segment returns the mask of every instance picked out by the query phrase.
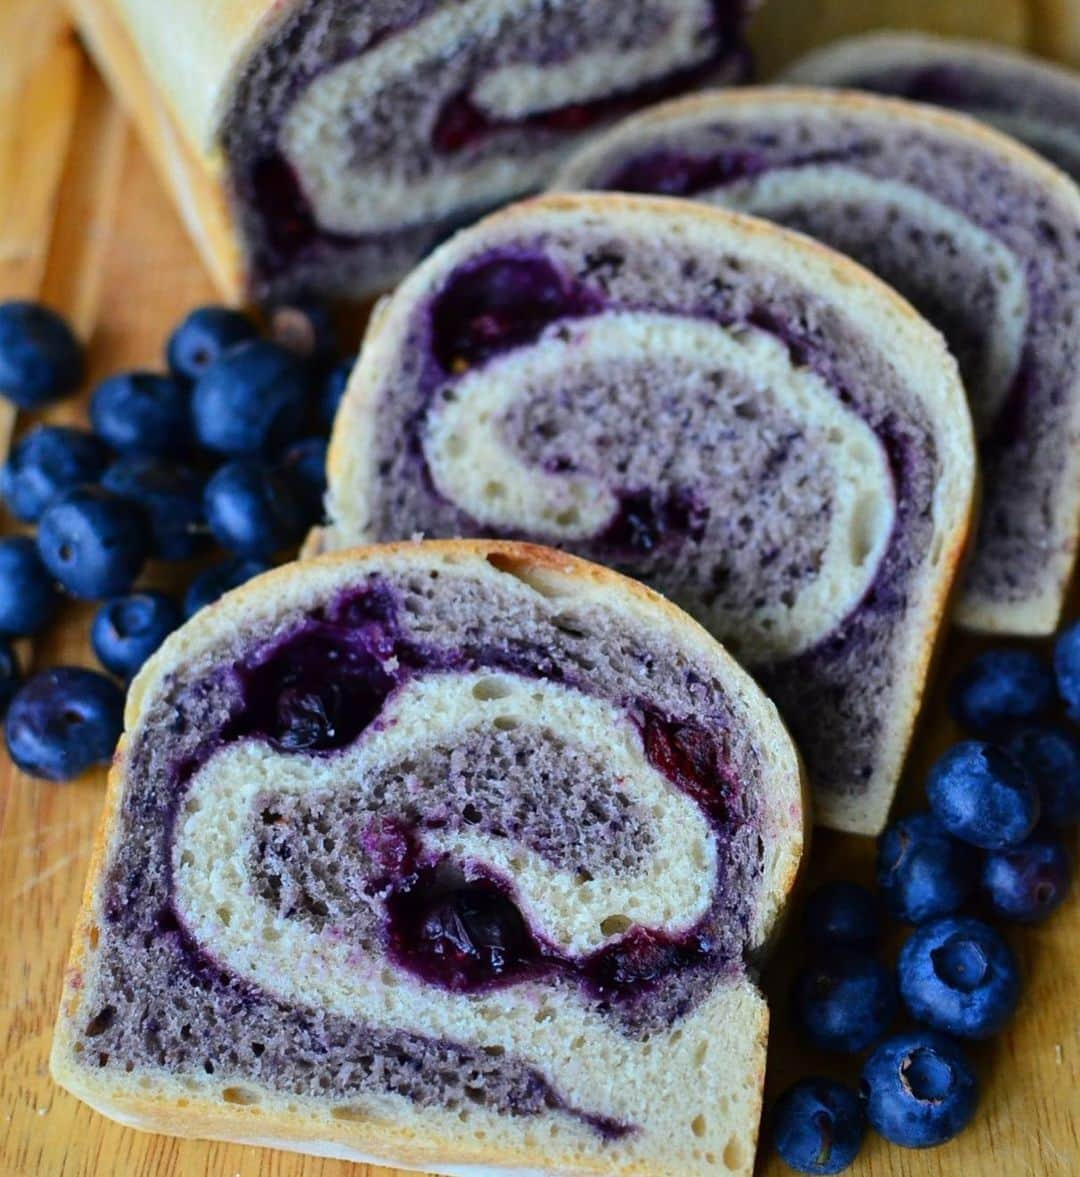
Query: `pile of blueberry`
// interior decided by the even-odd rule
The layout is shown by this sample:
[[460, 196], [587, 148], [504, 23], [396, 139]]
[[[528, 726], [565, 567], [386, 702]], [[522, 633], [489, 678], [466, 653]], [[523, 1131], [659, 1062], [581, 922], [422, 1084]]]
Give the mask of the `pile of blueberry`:
[[[975, 1072], [958, 1040], [981, 1040], [998, 1033], [1013, 1015], [1020, 997], [1019, 969], [1012, 950], [986, 917], [1031, 924], [1059, 907], [1070, 885], [1071, 861], [1060, 831], [1080, 822], [1080, 740], [1069, 723], [1080, 721], [1080, 622], [1057, 638], [1052, 669], [1030, 650], [994, 650], [977, 657], [953, 684], [949, 706], [955, 720], [973, 737], [953, 746], [931, 768], [926, 787], [930, 809], [898, 820], [883, 833], [878, 846], [876, 895], [852, 882], [827, 883], [809, 898], [804, 917], [812, 959], [795, 980], [794, 1005], [799, 1027], [812, 1045], [836, 1053], [870, 1052], [863, 1063], [859, 1091], [824, 1076], [800, 1080], [781, 1095], [773, 1110], [773, 1138], [779, 1155], [794, 1171], [830, 1175], [849, 1167], [861, 1147], [867, 1124], [889, 1141], [913, 1149], [942, 1144], [964, 1129], [975, 1113], [978, 1091]], [[882, 931], [881, 906], [896, 921], [915, 926], [901, 950], [895, 971], [876, 956]], [[901, 1014], [909, 1027], [889, 1036]]]
[[[211, 306], [195, 309], [175, 328], [166, 345], [166, 372], [127, 371], [106, 378], [94, 391], [90, 408], [92, 430], [38, 424], [16, 443], [0, 473], [0, 493], [15, 520], [36, 526], [36, 535], [0, 538], [0, 705], [9, 753], [23, 771], [52, 780], [68, 780], [109, 757], [121, 730], [123, 694], [114, 678], [75, 666], [52, 668], [23, 683], [12, 640], [37, 634], [55, 617], [64, 596], [102, 602], [90, 629], [93, 648], [104, 669], [126, 683], [181, 620], [266, 568], [321, 518], [325, 484], [326, 438], [353, 362], [341, 356], [328, 313], [319, 305], [278, 308], [271, 316], [269, 338], [242, 312]], [[86, 372], [83, 350], [66, 321], [39, 303], [16, 301], [0, 304], [0, 393], [24, 410], [39, 410], [76, 391]], [[191, 561], [205, 556], [216, 543], [228, 556], [193, 576], [182, 601], [135, 585], [151, 561]]]

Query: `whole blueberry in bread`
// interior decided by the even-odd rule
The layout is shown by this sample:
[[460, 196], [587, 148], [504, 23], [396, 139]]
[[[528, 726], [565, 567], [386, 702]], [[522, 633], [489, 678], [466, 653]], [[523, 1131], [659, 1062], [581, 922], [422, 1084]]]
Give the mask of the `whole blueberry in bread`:
[[1080, 335], [1074, 323], [1080, 301], [1080, 192], [1067, 177], [1013, 141], [962, 116], [884, 98], [823, 90], [766, 88], [705, 95], [671, 103], [624, 123], [568, 163], [558, 185], [678, 194], [760, 215], [807, 233], [853, 257], [890, 283], [944, 333], [960, 364], [980, 445], [984, 490], [980, 529], [956, 613], [958, 622], [976, 630], [1034, 635], [1052, 633], [1057, 623], [1076, 554], [1080, 514]]
[[969, 525], [974, 465], [971, 427], [954, 363], [938, 335], [871, 275], [814, 243], [768, 224], [683, 201], [580, 194], [545, 198], [513, 206], [455, 237], [418, 268], [375, 316], [335, 425], [329, 460], [328, 528], [310, 548], [405, 537], [498, 534], [565, 547], [649, 582], [718, 635], [773, 695], [807, 759], [818, 821], [844, 829], [876, 833], [886, 818], [920, 699], [931, 649]]
[[773, 706], [705, 631], [660, 597], [615, 573], [549, 550], [492, 541], [372, 547], [273, 571], [207, 608], [167, 641], [134, 682], [64, 992], [51, 1063], [57, 1080], [98, 1109], [133, 1126], [453, 1173], [750, 1174], [764, 1072], [767, 1011], [749, 970], [779, 918], [802, 851], [803, 809], [799, 760]]

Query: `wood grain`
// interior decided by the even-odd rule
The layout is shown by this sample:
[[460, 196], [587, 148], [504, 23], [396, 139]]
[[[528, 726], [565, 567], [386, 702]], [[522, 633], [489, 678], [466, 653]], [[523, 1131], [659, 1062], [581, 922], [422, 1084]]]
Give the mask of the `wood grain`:
[[[157, 364], [168, 327], [184, 310], [214, 294], [160, 182], [99, 81], [42, 0], [0, 0], [0, 45], [20, 45], [19, 55], [0, 58], [0, 298], [38, 293], [73, 316], [90, 344], [91, 382], [118, 367]], [[100, 773], [66, 786], [36, 782], [16, 772], [4, 758], [0, 773], [0, 1176], [91, 1177], [364, 1177], [383, 1170], [248, 1148], [149, 1136], [115, 1126], [56, 1088], [48, 1077], [46, 1060], [65, 954], [104, 786]], [[1080, 1172], [1080, 1024], [1080, 904], [1075, 896], [1048, 926], [1012, 937], [1025, 965], [1026, 995], [1017, 1021], [998, 1042], [977, 1052], [986, 1083], [983, 1103], [974, 1127], [945, 1149], [910, 1154], [872, 1139], [854, 1170], [855, 1177], [955, 1177], [991, 1173], [1012, 1177], [1063, 1177]], [[791, 1033], [785, 996], [799, 955], [796, 919], [765, 977], [775, 1010], [769, 1089], [809, 1070], [846, 1071], [801, 1049]], [[873, 846], [862, 840], [820, 833], [813, 848], [811, 878], [869, 875]], [[85, 635], [90, 608], [71, 605], [60, 623], [36, 644], [35, 663], [92, 663]], [[939, 690], [928, 710], [901, 806], [918, 807], [921, 778], [930, 759], [955, 735], [945, 717]], [[954, 635], [943, 658], [943, 677], [970, 656], [977, 644]], [[73, 420], [85, 412], [85, 395], [48, 415], [53, 420]], [[778, 1177], [787, 1171], [763, 1150], [762, 1174]]]

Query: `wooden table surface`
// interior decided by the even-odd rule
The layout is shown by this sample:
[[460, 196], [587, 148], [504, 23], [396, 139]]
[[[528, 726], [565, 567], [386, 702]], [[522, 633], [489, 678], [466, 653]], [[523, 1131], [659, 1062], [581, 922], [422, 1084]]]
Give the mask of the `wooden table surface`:
[[[0, 297], [39, 296], [70, 315], [90, 344], [90, 382], [120, 367], [159, 365], [165, 331], [188, 307], [214, 297], [169, 202], [125, 123], [49, 0], [0, 0]], [[256, 1149], [144, 1135], [112, 1124], [55, 1087], [47, 1074], [47, 1056], [66, 950], [103, 792], [103, 773], [66, 785], [36, 782], [1, 760], [0, 777], [0, 1177], [31, 1175], [215, 1175], [226, 1177], [364, 1177], [383, 1170]], [[872, 1137], [852, 1173], [859, 1177], [956, 1177], [992, 1173], [1010, 1177], [1061, 1177], [1080, 1173], [1080, 903], [1075, 895], [1048, 925], [1010, 936], [1022, 959], [1026, 981], [1022, 1009], [1006, 1035], [975, 1052], [986, 1086], [974, 1126], [947, 1147], [925, 1153], [905, 1152]], [[853, 1070], [806, 1053], [795, 1042], [784, 1000], [798, 953], [797, 918], [765, 977], [775, 1008], [769, 1084], [773, 1090], [797, 1075], [824, 1068], [853, 1079]], [[38, 667], [64, 662], [94, 665], [86, 637], [90, 607], [73, 605], [25, 657]], [[868, 879], [873, 847], [864, 840], [820, 833], [813, 846], [811, 880], [850, 874]], [[955, 736], [941, 706], [939, 683], [920, 734], [900, 808], [916, 808], [926, 764]], [[995, 14], [1004, 37], [1029, 34], [1018, 0], [989, 0], [979, 8]], [[954, 634], [943, 658], [942, 679], [978, 646]], [[84, 421], [86, 396], [48, 413], [52, 421]], [[776, 1177], [787, 1170], [764, 1149], [759, 1172]], [[12, 421], [0, 411], [0, 445]]]

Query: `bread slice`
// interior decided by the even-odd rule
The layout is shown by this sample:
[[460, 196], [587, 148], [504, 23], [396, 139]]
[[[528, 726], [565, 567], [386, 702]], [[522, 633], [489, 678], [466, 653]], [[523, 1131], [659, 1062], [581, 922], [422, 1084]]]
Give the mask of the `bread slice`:
[[659, 596], [613, 572], [546, 549], [496, 542], [402, 543], [350, 552], [269, 572], [202, 611], [166, 643], [133, 684], [66, 980], [50, 1065], [58, 1082], [102, 1112], [136, 1128], [245, 1142], [450, 1173], [506, 1171], [553, 1174], [750, 1174], [765, 1065], [767, 1011], [751, 969], [776, 927], [801, 857], [804, 815], [799, 759], [773, 705], [703, 629]]
[[1074, 322], [1080, 301], [1080, 191], [1068, 178], [1022, 146], [970, 119], [921, 105], [860, 94], [809, 89], [760, 88], [698, 96], [662, 106], [626, 122], [572, 160], [557, 181], [560, 186], [671, 192], [760, 215], [808, 233], [855, 258], [891, 283], [944, 332], [963, 372], [980, 445], [985, 495], [980, 530], [954, 617], [962, 626], [991, 633], [1042, 635], [1056, 630], [1075, 560], [1080, 522], [1080, 335]]
[[329, 527], [311, 545], [333, 548], [412, 535], [507, 535], [568, 548], [651, 583], [717, 634], [773, 694], [806, 757], [819, 823], [872, 834], [886, 819], [921, 697], [930, 653], [969, 526], [974, 470], [971, 428], [955, 366], [940, 337], [884, 286], [846, 260], [775, 226], [681, 201], [580, 195], [543, 198], [510, 208], [461, 233], [418, 268], [374, 317], [335, 426], [329, 458]]
[[214, 0], [71, 0], [83, 37], [139, 127], [208, 265], [228, 298], [276, 299], [299, 293], [357, 297], [384, 290], [451, 229], [485, 209], [546, 183], [558, 161], [587, 134], [642, 105], [705, 83], [718, 85], [744, 76], [748, 61], [741, 35], [752, 0], [458, 0]]
[[[839, 40], [796, 61], [785, 70], [782, 79], [791, 83], [865, 90], [944, 107], [979, 118], [1023, 142], [1075, 178], [1080, 180], [1080, 73], [1014, 50], [975, 41], [909, 32], [882, 32]], [[1080, 9], [1073, 16], [1080, 26]]]

